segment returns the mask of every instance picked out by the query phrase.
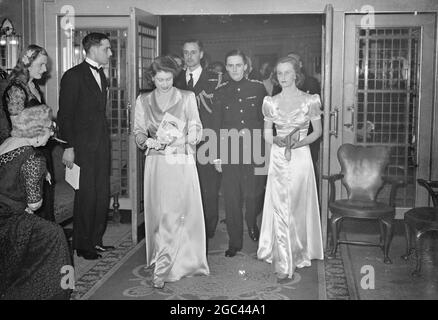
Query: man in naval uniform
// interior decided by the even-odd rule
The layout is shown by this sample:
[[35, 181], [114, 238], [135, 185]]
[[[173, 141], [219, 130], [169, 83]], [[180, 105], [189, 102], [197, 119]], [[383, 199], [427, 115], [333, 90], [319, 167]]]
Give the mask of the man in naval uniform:
[[257, 171], [257, 167], [264, 167], [263, 143], [262, 132], [264, 121], [262, 110], [263, 99], [268, 94], [262, 82], [255, 80], [249, 80], [245, 75], [248, 68], [246, 55], [241, 50], [232, 50], [225, 57], [226, 69], [229, 75], [229, 81], [221, 84], [216, 91], [214, 97], [214, 106], [217, 111], [215, 129], [218, 135], [218, 157], [215, 161], [216, 169], [222, 172], [222, 185], [224, 193], [227, 232], [229, 236], [229, 247], [224, 256], [232, 257], [243, 248], [243, 206], [245, 205], [245, 218], [250, 238], [254, 241], [258, 241], [259, 235], [259, 230], [256, 219], [262, 209], [266, 176]]
[[[216, 113], [212, 105], [212, 100], [214, 92], [219, 83], [217, 75], [202, 67], [201, 60], [204, 54], [202, 42], [195, 39], [189, 39], [183, 43], [183, 54], [186, 70], [182, 71], [175, 80], [175, 87], [194, 92], [197, 100], [199, 113], [204, 133], [213, 128], [213, 123]], [[215, 170], [214, 166], [211, 162], [203, 161], [199, 157], [205, 156], [208, 159], [209, 154], [197, 156], [197, 167], [201, 190], [205, 223], [207, 239], [213, 238], [218, 221], [218, 198], [221, 180], [221, 175]], [[197, 146], [198, 150], [202, 148], [203, 144], [208, 143], [208, 133]]]

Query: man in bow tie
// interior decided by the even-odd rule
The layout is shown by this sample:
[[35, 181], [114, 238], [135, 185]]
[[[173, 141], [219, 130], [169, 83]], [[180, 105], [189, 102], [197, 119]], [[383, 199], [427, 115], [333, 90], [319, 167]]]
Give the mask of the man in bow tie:
[[[213, 128], [214, 119], [216, 112], [212, 106], [213, 93], [219, 84], [218, 75], [202, 67], [201, 61], [204, 55], [203, 43], [195, 38], [184, 41], [182, 49], [186, 70], [180, 73], [175, 80], [175, 87], [194, 92], [197, 100], [199, 113], [203, 127], [204, 133]], [[214, 236], [218, 220], [218, 197], [221, 180], [221, 176], [215, 169], [213, 164], [200, 160], [199, 156], [209, 158], [208, 154], [202, 155], [198, 154], [197, 160], [197, 167], [201, 189], [207, 238], [210, 239]], [[197, 150], [204, 150], [203, 144], [208, 143], [208, 133], [197, 146]]]
[[107, 81], [102, 66], [107, 64], [112, 54], [109, 39], [104, 33], [90, 33], [82, 41], [83, 47], [86, 53], [86, 59], [80, 64], [68, 70], [61, 79], [58, 117], [61, 138], [68, 142], [64, 152], [62, 161], [68, 168], [72, 168], [74, 163], [80, 167], [79, 189], [75, 193], [73, 221], [73, 246], [79, 256], [92, 261], [100, 257], [99, 252], [115, 249], [111, 246], [103, 246], [102, 239], [106, 229], [110, 194], [110, 149], [109, 130], [106, 117], [107, 89]]

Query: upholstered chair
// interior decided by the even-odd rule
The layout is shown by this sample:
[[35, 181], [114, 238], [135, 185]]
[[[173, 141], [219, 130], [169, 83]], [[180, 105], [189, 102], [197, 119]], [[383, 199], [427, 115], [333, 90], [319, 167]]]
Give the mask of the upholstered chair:
[[[342, 171], [338, 174], [322, 177], [329, 181], [330, 186], [329, 209], [332, 214], [330, 222], [330, 226], [333, 244], [331, 252], [327, 258], [334, 258], [339, 244], [351, 244], [358, 245], [377, 246], [382, 248], [384, 255], [384, 263], [392, 263], [388, 255], [389, 249], [393, 234], [393, 222], [395, 214], [394, 200], [397, 188], [404, 183], [402, 180], [385, 176], [385, 171], [390, 159], [391, 149], [385, 146], [377, 146], [367, 147], [348, 144], [343, 144], [338, 150], [337, 155]], [[380, 240], [378, 244], [364, 241], [354, 241], [340, 240], [339, 235], [344, 218], [354, 219], [359, 221], [372, 220], [376, 220], [380, 225]], [[385, 183], [392, 183], [392, 185], [388, 204], [377, 200], [378, 193], [383, 187]], [[346, 198], [340, 199], [335, 199], [336, 191], [335, 182], [340, 179], [346, 190]]]

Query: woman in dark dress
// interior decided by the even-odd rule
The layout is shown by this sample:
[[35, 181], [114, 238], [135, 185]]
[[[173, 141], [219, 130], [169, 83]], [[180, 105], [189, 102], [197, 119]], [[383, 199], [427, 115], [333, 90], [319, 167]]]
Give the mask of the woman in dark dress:
[[63, 274], [61, 272], [62, 267], [72, 264], [66, 239], [62, 229], [59, 225], [41, 218], [33, 214], [42, 205], [42, 185], [47, 173], [45, 158], [36, 148], [45, 145], [53, 133], [51, 117], [51, 109], [44, 105], [24, 109], [17, 115], [11, 114], [12, 129], [11, 136], [0, 145], [0, 293], [0, 299], [68, 299], [72, 290], [61, 288]]
[[[47, 62], [48, 56], [45, 49], [36, 45], [29, 45], [26, 50], [22, 53], [15, 67], [12, 71], [9, 77], [9, 83], [4, 92], [3, 99], [3, 105], [7, 108], [4, 110], [9, 120], [10, 126], [10, 115], [18, 113], [25, 108], [45, 104], [44, 98], [37, 83], [33, 80], [39, 80], [47, 70]], [[45, 158], [48, 171], [51, 179], [45, 180], [43, 188], [43, 203], [40, 209], [35, 213], [39, 216], [50, 221], [55, 221], [54, 210], [54, 181], [50, 181], [54, 176], [52, 158], [51, 154], [54, 144], [53, 140], [47, 143], [47, 145], [38, 148]]]

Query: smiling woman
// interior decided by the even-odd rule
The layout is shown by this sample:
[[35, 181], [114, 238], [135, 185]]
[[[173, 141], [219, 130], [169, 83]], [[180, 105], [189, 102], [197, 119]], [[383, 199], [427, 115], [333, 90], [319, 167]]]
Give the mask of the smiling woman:
[[[1, 128], [9, 133], [11, 128], [11, 121], [10, 117], [18, 114], [25, 109], [34, 106], [45, 104], [45, 100], [36, 80], [40, 80], [47, 71], [48, 54], [45, 49], [37, 45], [31, 44], [22, 52], [15, 67], [12, 71], [8, 79], [8, 83], [3, 96], [6, 107], [6, 112], [8, 128]], [[44, 182], [43, 205], [36, 213], [38, 215], [49, 221], [55, 221], [54, 210], [54, 187], [47, 182]], [[51, 140], [49, 143], [38, 148], [43, 153], [46, 160], [47, 168], [50, 176], [54, 176], [52, 156], [51, 154], [54, 144]]]
[[193, 92], [173, 88], [173, 79], [179, 73], [179, 68], [175, 60], [169, 56], [155, 58], [150, 68], [150, 72], [157, 88], [150, 93], [141, 94], [137, 99], [135, 110], [134, 130], [135, 138], [138, 147], [146, 150], [144, 185], [146, 265], [153, 268], [153, 287], [162, 289], [166, 282], [175, 282], [186, 276], [210, 274], [206, 256], [206, 239], [200, 188], [194, 155], [196, 144], [201, 140], [202, 128], [195, 96]]

